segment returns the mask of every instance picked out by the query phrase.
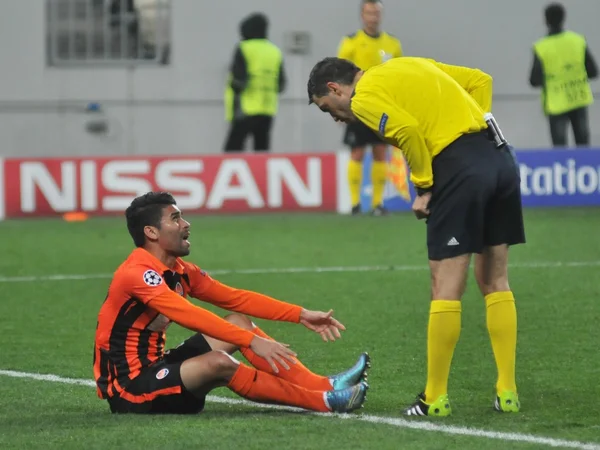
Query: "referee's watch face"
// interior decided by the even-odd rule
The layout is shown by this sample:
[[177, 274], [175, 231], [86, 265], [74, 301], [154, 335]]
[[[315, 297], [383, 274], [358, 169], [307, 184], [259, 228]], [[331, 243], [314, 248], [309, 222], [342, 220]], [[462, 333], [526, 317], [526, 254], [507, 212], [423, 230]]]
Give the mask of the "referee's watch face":
[[321, 97], [313, 96], [313, 101], [324, 113], [329, 113], [336, 122], [343, 122], [347, 123], [356, 121], [356, 118], [352, 112], [350, 104], [351, 104], [351, 100], [352, 88], [349, 86], [341, 85], [334, 82], [327, 83], [329, 90], [327, 95]]

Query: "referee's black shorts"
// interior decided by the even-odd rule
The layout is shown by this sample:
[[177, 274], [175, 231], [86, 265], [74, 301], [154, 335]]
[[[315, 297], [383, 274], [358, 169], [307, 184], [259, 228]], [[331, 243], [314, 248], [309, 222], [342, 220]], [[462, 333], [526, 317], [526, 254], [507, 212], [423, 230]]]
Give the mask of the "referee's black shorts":
[[358, 121], [347, 124], [344, 139], [344, 144], [351, 148], [364, 147], [371, 145], [380, 145], [385, 143], [380, 136], [360, 121]]
[[433, 159], [434, 182], [431, 200], [429, 206], [430, 214], [427, 220], [427, 245], [430, 260], [440, 260], [470, 253], [481, 253], [484, 247], [504, 244], [513, 245], [525, 242], [525, 238], [518, 168], [512, 154], [507, 148], [499, 149], [488, 139], [487, 132], [481, 132], [461, 136]]

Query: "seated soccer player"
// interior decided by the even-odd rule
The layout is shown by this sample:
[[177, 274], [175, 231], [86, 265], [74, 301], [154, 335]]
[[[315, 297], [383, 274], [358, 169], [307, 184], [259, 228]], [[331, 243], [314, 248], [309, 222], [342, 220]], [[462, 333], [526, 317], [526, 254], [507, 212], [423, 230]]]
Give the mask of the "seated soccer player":
[[[328, 312], [312, 311], [253, 292], [230, 287], [220, 283], [196, 266], [180, 259], [190, 253], [190, 224], [184, 220], [172, 195], [164, 192], [150, 192], [133, 200], [126, 212], [127, 226], [136, 248], [115, 272], [106, 298], [99, 312], [95, 339], [94, 370], [98, 397], [107, 400], [113, 413], [198, 413], [203, 409], [205, 396], [212, 389], [225, 386], [242, 397], [256, 402], [282, 404], [322, 412], [349, 412], [363, 406], [368, 388], [366, 381], [369, 358], [366, 353], [361, 354], [356, 364], [347, 371], [328, 377], [315, 374], [303, 365], [289, 347], [272, 339], [254, 324], [246, 315], [264, 319], [299, 323], [319, 334], [325, 341], [338, 339], [345, 327]], [[198, 332], [176, 348], [164, 352], [165, 332], [171, 321]], [[187, 295], [235, 312], [223, 318], [195, 305], [186, 300]], [[230, 356], [238, 350], [253, 367], [242, 363]]]

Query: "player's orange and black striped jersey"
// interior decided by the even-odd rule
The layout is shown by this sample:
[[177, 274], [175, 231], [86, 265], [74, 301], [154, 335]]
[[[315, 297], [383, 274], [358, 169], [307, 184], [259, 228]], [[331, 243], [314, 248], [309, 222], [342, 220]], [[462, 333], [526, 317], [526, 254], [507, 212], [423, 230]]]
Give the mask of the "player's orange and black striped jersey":
[[252, 332], [235, 326], [209, 311], [194, 305], [186, 299], [188, 295], [229, 310], [260, 318], [299, 323], [301, 307], [276, 300], [267, 296], [246, 290], [232, 288], [215, 280], [197, 266], [178, 258], [174, 268], [170, 269], [144, 249], [138, 248], [132, 252], [123, 264], [116, 270], [106, 298], [99, 312], [95, 338], [94, 371], [98, 395], [101, 399], [126, 394], [127, 385], [144, 369], [163, 357], [165, 342], [165, 332], [172, 321], [184, 327], [242, 347], [248, 347], [255, 336]]

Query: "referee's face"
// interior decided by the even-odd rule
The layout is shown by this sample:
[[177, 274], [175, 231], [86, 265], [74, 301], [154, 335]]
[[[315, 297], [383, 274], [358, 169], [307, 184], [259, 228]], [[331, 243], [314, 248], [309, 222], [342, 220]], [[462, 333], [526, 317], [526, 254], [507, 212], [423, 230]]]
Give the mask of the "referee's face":
[[376, 34], [379, 30], [380, 25], [381, 21], [382, 9], [382, 4], [379, 2], [370, 2], [363, 4], [361, 16], [365, 30], [369, 32], [369, 34]]
[[329, 91], [327, 95], [320, 97], [313, 96], [313, 101], [324, 113], [329, 113], [336, 122], [343, 122], [348, 123], [357, 120], [352, 112], [350, 104], [351, 98], [351, 92], [338, 84], [336, 83], [328, 83]]

